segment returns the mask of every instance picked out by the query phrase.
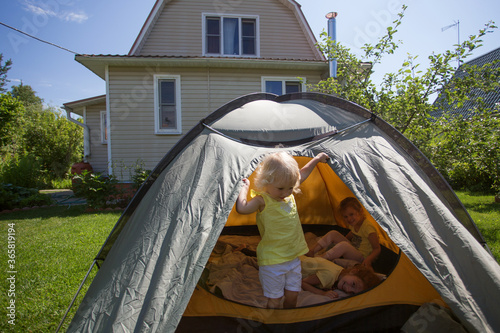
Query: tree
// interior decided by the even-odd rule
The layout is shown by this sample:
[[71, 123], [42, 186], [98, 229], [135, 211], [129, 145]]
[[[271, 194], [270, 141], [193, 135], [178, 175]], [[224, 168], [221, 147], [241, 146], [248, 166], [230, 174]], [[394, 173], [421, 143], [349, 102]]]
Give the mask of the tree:
[[0, 147], [2, 148], [2, 152], [6, 150], [6, 146], [16, 144], [19, 140], [19, 129], [22, 128], [21, 124], [25, 110], [24, 105], [10, 94], [0, 94]]
[[[12, 87], [11, 92], [0, 95], [0, 137], [2, 164], [0, 168], [0, 175], [7, 179], [15, 185], [36, 187], [51, 180], [63, 178], [67, 175], [73, 163], [81, 160], [83, 145], [83, 132], [82, 128], [66, 119], [59, 110], [52, 107], [43, 107], [43, 99], [39, 98], [29, 85], [20, 84]], [[19, 178], [18, 174], [25, 175]], [[28, 173], [33, 177], [27, 177]]]
[[83, 147], [83, 131], [81, 127], [69, 121], [61, 114], [52, 108], [42, 109], [31, 108], [27, 110], [26, 116], [27, 120], [24, 135], [24, 148], [27, 153], [40, 158], [42, 165], [44, 171], [50, 174], [52, 179], [65, 177], [73, 163], [78, 162], [81, 158]]
[[17, 86], [12, 86], [11, 90], [12, 96], [13, 96], [18, 99], [27, 107], [31, 105], [37, 106], [41, 106], [43, 102], [43, 99], [37, 96], [35, 91], [33, 90], [31, 86], [27, 85], [24, 85], [21, 81], [21, 84]]
[[[459, 188], [468, 187], [461, 173], [473, 172], [480, 177], [483, 188], [493, 187], [496, 191], [500, 191], [500, 150], [492, 151], [489, 147], [498, 147], [500, 120], [491, 114], [492, 110], [478, 108], [475, 119], [452, 119], [448, 117], [437, 120], [431, 116], [439, 105], [434, 105], [428, 100], [433, 96], [440, 93], [445, 104], [459, 108], [470, 97], [472, 89], [482, 89], [488, 91], [499, 88], [500, 67], [476, 68], [466, 69], [469, 75], [454, 76], [455, 70], [452, 65], [459, 56], [462, 61], [471, 55], [473, 51], [481, 46], [483, 36], [497, 27], [491, 22], [453, 50], [438, 54], [428, 55], [429, 65], [427, 69], [420, 70], [417, 56], [408, 55], [401, 68], [394, 73], [385, 74], [379, 88], [374, 84], [371, 77], [376, 67], [385, 55], [394, 53], [401, 43], [394, 40], [397, 29], [401, 23], [407, 6], [403, 6], [392, 27], [388, 27], [386, 33], [375, 45], [365, 44], [363, 48], [364, 54], [361, 60], [349, 51], [349, 49], [330, 39], [323, 32], [319, 47], [328, 58], [335, 58], [339, 62], [337, 78], [331, 78], [309, 86], [310, 90], [333, 94], [356, 103], [369, 109], [392, 125], [416, 145], [438, 168], [440, 172]], [[466, 135], [472, 132], [482, 134], [474, 136], [472, 149], [472, 137]], [[367, 69], [366, 63], [372, 63]], [[469, 152], [474, 148], [474, 153]]]
[[7, 80], [7, 73], [11, 68], [12, 63], [11, 59], [7, 60], [2, 66], [3, 55], [4, 54], [0, 53], [0, 93], [4, 93], [6, 90], [4, 87], [9, 80]]

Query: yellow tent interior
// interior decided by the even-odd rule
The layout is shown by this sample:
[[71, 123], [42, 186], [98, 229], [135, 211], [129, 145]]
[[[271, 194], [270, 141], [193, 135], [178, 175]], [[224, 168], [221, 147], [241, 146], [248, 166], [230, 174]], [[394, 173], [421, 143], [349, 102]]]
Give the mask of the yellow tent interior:
[[[380, 309], [385, 306], [406, 306], [402, 312], [391, 310], [391, 317], [395, 313], [400, 318], [392, 318], [393, 325], [389, 323], [383, 323], [384, 329], [399, 328], [413, 311], [425, 303], [432, 302], [443, 306], [447, 306], [438, 293], [422, 274], [398, 248], [386, 233], [365, 210], [368, 219], [378, 229], [380, 244], [398, 255], [397, 264], [383, 282], [374, 288], [363, 293], [324, 304], [303, 308], [274, 310], [254, 307], [224, 299], [199, 286], [194, 291], [177, 331], [182, 332], [207, 331], [206, 323], [216, 323], [219, 330], [223, 322], [227, 322], [228, 327], [239, 328], [247, 327], [259, 331], [265, 327], [271, 327], [274, 332], [278, 326], [291, 331], [290, 323], [294, 325], [294, 332], [299, 326], [301, 331], [317, 332], [319, 327], [326, 325], [331, 328], [335, 326], [324, 323], [335, 321], [336, 316], [365, 309]], [[300, 193], [295, 196], [302, 225], [337, 225], [346, 227], [339, 214], [337, 207], [344, 198], [354, 195], [329, 166], [319, 163], [306, 181], [301, 184]], [[225, 227], [256, 225], [256, 214], [240, 215], [233, 208]], [[306, 164], [310, 157], [295, 157], [300, 167]], [[375, 310], [376, 318], [381, 319], [379, 310]], [[252, 185], [253, 174], [249, 178]], [[307, 329], [299, 324], [305, 324]], [[372, 326], [373, 331], [378, 330]]]

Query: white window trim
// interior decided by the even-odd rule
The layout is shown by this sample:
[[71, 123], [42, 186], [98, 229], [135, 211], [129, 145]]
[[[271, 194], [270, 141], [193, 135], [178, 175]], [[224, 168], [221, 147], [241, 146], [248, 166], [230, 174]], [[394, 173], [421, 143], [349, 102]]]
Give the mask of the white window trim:
[[[231, 57], [235, 57], [256, 58], [260, 57], [260, 21], [258, 15], [232, 14], [208, 13], [202, 13], [202, 52], [203, 56], [210, 56]], [[241, 55], [243, 46], [240, 40], [240, 46], [239, 55], [228, 55], [224, 54], [222, 49], [223, 45], [223, 37], [221, 37], [221, 51], [219, 54], [213, 53], [206, 53], [206, 17], [233, 18], [239, 18], [239, 24], [240, 38], [241, 40], [241, 19], [256, 19], [256, 55]], [[223, 36], [223, 30], [221, 26], [221, 36]]]
[[[154, 77], [154, 110], [155, 132], [156, 135], [163, 135], [182, 134], [182, 121], [181, 116], [182, 112], [181, 101], [181, 75], [155, 74]], [[175, 81], [176, 96], [175, 95], [176, 103], [176, 129], [160, 129], [160, 113], [159, 92], [159, 88], [158, 81], [168, 79]]]
[[305, 82], [308, 80], [304, 77], [278, 77], [268, 76], [264, 76], [262, 77], [261, 78], [261, 88], [262, 92], [266, 92], [266, 81], [282, 81], [282, 91], [286, 93], [286, 82], [296, 82], [301, 83], [301, 92], [306, 92], [306, 86]]
[[[106, 144], [108, 143], [107, 140], [105, 133], [106, 134], [107, 118], [107, 112], [105, 111], [100, 111], [100, 130], [101, 144], [105, 145]], [[108, 131], [107, 130], [109, 136], [109, 129]]]

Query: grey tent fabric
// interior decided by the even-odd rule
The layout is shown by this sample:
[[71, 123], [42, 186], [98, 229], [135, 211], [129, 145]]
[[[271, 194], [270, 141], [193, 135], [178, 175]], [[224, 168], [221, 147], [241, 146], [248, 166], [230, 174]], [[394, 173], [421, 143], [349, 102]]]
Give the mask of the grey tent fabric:
[[[378, 119], [351, 128], [334, 136], [321, 137], [321, 135], [370, 119], [371, 114], [358, 106], [336, 98], [319, 94], [295, 94], [278, 97], [267, 94], [256, 94], [230, 103], [202, 121], [218, 133], [201, 125], [191, 131], [154, 171], [152, 177], [139, 191], [98, 256], [103, 261], [67, 332], [174, 332], [220, 233], [239, 193], [241, 179], [250, 175], [265, 154], [277, 150], [286, 150], [294, 155], [311, 157], [324, 150], [331, 158], [329, 166], [351, 190], [401, 250], [405, 253], [436, 289], [468, 330], [479, 332], [500, 331], [497, 308], [500, 297], [500, 269], [495, 261], [480, 244], [483, 240], [459, 202], [449, 200], [449, 187], [443, 188], [443, 181], [424, 171], [422, 155], [412, 156], [408, 151], [415, 147], [401, 145], [393, 129], [388, 133], [384, 130], [388, 125]], [[303, 143], [279, 148], [247, 143], [247, 139], [271, 142], [304, 139]], [[259, 121], [244, 121], [251, 109], [268, 114], [259, 131]], [[289, 111], [294, 117], [286, 118]]]
[[351, 189], [375, 219], [438, 291], [455, 313], [461, 313], [464, 325], [471, 331], [494, 331], [492, 327], [499, 327], [500, 323], [494, 303], [500, 298], [500, 274], [497, 263], [487, 252], [457, 220], [448, 206], [444, 204], [443, 198], [424, 173], [420, 172], [412, 160], [401, 159], [397, 147], [389, 145], [390, 141], [369, 131], [363, 136], [358, 136], [353, 133], [346, 134], [342, 139], [342, 146], [325, 143], [324, 147], [331, 147], [329, 153], [334, 162], [333, 169]]
[[74, 331], [110, 332], [115, 330], [127, 332], [140, 331], [165, 332], [174, 331], [177, 320], [181, 316], [236, 198], [238, 191], [235, 185], [242, 176], [243, 167], [248, 172], [254, 149], [246, 149], [213, 133], [201, 135], [161, 174], [146, 194], [122, 231], [93, 282], [69, 330]]

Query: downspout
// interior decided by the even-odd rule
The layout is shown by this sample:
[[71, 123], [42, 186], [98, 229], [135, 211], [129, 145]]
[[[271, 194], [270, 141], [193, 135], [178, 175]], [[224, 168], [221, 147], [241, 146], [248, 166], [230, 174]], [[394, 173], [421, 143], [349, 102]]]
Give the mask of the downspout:
[[[328, 20], [327, 24], [328, 26], [328, 35], [334, 44], [336, 43], [336, 22], [337, 12], [331, 12], [325, 15]], [[329, 76], [333, 78], [337, 78], [337, 60], [333, 58], [333, 60], [330, 56], [329, 61]]]
[[71, 115], [72, 109], [66, 106], [62, 108], [66, 111], [67, 119], [72, 122], [82, 127], [83, 127], [84, 133], [84, 154], [83, 159], [84, 163], [89, 161], [87, 160], [90, 155], [90, 131], [89, 126], [72, 118]]

